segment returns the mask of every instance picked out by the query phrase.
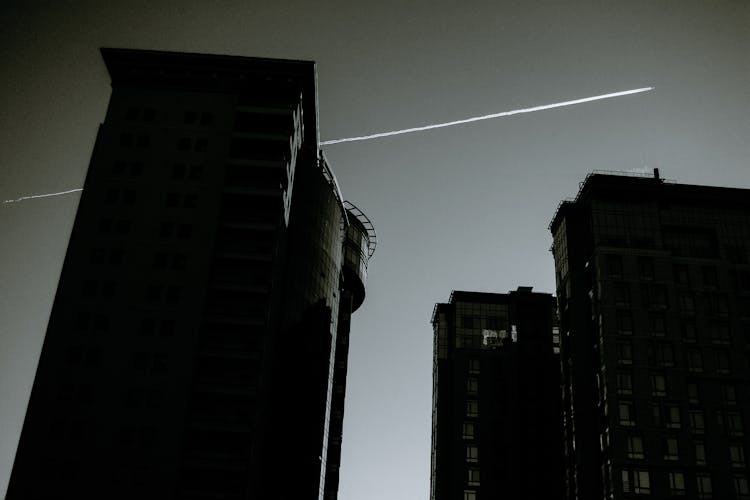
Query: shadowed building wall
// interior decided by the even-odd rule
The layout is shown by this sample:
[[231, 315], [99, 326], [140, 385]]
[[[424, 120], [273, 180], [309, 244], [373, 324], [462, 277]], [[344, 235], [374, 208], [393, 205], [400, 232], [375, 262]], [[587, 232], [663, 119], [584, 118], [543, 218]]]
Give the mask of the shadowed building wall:
[[431, 492], [431, 500], [548, 499], [562, 498], [563, 484], [562, 429], [560, 420], [559, 361], [553, 338], [555, 305], [552, 295], [532, 292], [530, 287], [520, 287], [517, 291], [506, 294], [454, 291], [449, 302], [436, 304], [432, 318], [434, 329]]
[[[102, 49], [114, 88], [105, 120], [99, 130], [48, 327], [8, 491], [8, 499], [85, 498], [136, 498], [317, 499], [338, 486], [325, 484], [335, 360], [346, 366], [346, 359], [337, 353], [339, 322], [344, 315], [347, 339], [354, 289], [360, 305], [364, 297], [364, 273], [360, 283], [350, 276], [344, 256], [353, 226], [332, 172], [318, 149], [315, 65], [311, 62], [113, 49]], [[374, 233], [363, 230], [366, 250], [354, 264], [365, 268], [374, 248]]]
[[654, 177], [593, 174], [585, 179], [575, 200], [563, 202], [551, 222], [560, 314], [563, 402], [567, 462], [566, 473], [567, 499], [687, 498], [750, 499], [746, 458], [749, 409], [748, 387], [750, 342], [750, 190], [676, 184], [660, 179], [656, 170]]

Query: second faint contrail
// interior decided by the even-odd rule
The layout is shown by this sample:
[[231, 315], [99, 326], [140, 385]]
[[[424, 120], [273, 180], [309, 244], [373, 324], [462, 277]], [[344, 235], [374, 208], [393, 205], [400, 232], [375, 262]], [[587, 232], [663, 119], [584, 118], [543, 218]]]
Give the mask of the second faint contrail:
[[485, 115], [467, 118], [459, 120], [404, 129], [354, 137], [324, 141], [320, 142], [320, 145], [328, 145], [346, 142], [350, 142], [361, 141], [428, 130], [446, 127], [502, 117], [545, 110], [550, 109], [617, 97], [633, 94], [647, 92], [654, 89], [654, 86], [635, 89], [599, 95], [567, 101], [501, 112]]
[[11, 199], [2, 201], [2, 204], [13, 203], [31, 199], [43, 198], [64, 195], [76, 192], [79, 192], [83, 190], [83, 188], [77, 188], [59, 192], [36, 195], [25, 196], [15, 199]]

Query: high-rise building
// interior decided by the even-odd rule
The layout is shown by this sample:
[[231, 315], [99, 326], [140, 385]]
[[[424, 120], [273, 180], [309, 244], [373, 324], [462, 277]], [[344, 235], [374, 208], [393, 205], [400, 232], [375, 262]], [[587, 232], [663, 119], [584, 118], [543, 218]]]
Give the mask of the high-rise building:
[[114, 49], [101, 49], [112, 80], [112, 94], [104, 123], [100, 127], [55, 298], [9, 486], [7, 499], [95, 498], [221, 499], [336, 499], [350, 318], [364, 300], [367, 263], [375, 248], [375, 235], [369, 219], [353, 205], [343, 200], [335, 178], [318, 147], [316, 72], [313, 62]]
[[459, 291], [452, 292], [449, 303], [436, 303], [432, 317], [434, 330], [431, 484], [430, 500], [474, 500], [561, 499], [563, 488], [563, 457], [562, 426], [560, 417], [559, 358], [556, 350], [555, 303], [552, 295], [532, 292], [530, 287], [519, 287], [517, 291], [505, 294]]
[[750, 401], [748, 391], [750, 351], [750, 190], [677, 184], [663, 180], [656, 169], [653, 177], [597, 173], [587, 176], [574, 200], [562, 202], [551, 223], [559, 305], [566, 454], [567, 500], [624, 499], [634, 498], [749, 499], [747, 460]]

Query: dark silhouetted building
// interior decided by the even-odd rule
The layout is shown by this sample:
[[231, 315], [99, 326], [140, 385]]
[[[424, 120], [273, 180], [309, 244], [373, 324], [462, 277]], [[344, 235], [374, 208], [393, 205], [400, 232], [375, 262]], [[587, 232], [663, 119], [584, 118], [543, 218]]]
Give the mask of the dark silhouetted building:
[[112, 80], [112, 94], [105, 120], [99, 130], [56, 295], [9, 486], [8, 499], [110, 498], [177, 499], [335, 499], [337, 494], [350, 317], [364, 300], [367, 263], [376, 245], [372, 224], [358, 208], [342, 199], [336, 180], [318, 147], [316, 74], [313, 62], [112, 49], [101, 50]]
[[566, 483], [568, 500], [651, 498], [721, 499], [749, 499], [747, 458], [750, 403], [748, 391], [750, 340], [750, 190], [677, 184], [661, 180], [656, 169], [653, 177], [593, 173], [585, 179], [575, 200], [562, 202], [551, 223], [560, 315], [563, 402], [567, 462]]
[[531, 287], [519, 287], [517, 291], [504, 294], [458, 291], [452, 292], [449, 303], [436, 303], [432, 318], [434, 330], [431, 484], [430, 500], [474, 500], [561, 499], [563, 490], [563, 446], [560, 414], [559, 359], [555, 346], [554, 298], [548, 294], [531, 292]]

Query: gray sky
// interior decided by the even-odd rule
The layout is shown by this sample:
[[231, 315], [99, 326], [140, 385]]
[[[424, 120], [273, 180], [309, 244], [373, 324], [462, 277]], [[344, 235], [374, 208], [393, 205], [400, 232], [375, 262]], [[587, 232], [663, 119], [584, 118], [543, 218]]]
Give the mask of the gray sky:
[[[370, 269], [367, 300], [353, 320], [340, 494], [342, 500], [428, 499], [431, 395], [431, 313], [434, 302], [446, 300], [453, 289], [505, 292], [524, 284], [549, 293], [555, 290], [548, 224], [560, 199], [574, 195], [585, 174], [594, 169], [623, 170], [659, 167], [664, 177], [687, 183], [750, 187], [750, 3], [743, 1], [568, 1], [416, 1], [412, 2], [290, 1], [186, 2], [163, 1], [19, 2], [5, 0], [0, 7], [0, 200], [82, 186], [99, 123], [104, 119], [110, 92], [109, 79], [97, 48], [104, 46], [317, 60], [321, 138], [326, 140], [410, 127], [654, 85], [653, 92], [524, 115], [370, 141], [325, 146], [345, 197], [361, 207], [375, 223], [380, 242]], [[78, 199], [78, 194], [0, 206], [0, 490], [5, 490]]]

